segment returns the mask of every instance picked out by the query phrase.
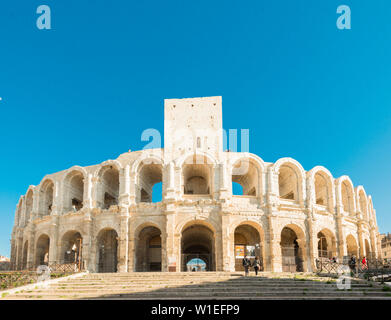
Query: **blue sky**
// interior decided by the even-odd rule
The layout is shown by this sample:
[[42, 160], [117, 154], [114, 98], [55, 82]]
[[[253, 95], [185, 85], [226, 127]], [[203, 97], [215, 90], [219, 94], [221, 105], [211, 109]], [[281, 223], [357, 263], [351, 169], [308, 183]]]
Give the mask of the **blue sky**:
[[[9, 256], [9, 243], [17, 200], [31, 184], [39, 184], [44, 175], [66, 169], [74, 165], [86, 166], [114, 158], [130, 149], [141, 149], [147, 143], [140, 140], [142, 130], [155, 128], [163, 132], [163, 99], [222, 95], [223, 99], [223, 125], [225, 129], [250, 129], [250, 151], [269, 162], [288, 156], [296, 158], [307, 171], [318, 164], [327, 167], [336, 178], [347, 173], [355, 185], [362, 184], [373, 199], [381, 232], [391, 231], [390, 205], [391, 187], [391, 26], [389, 22], [391, 2], [387, 0], [359, 1], [332, 0], [220, 1], [98, 1], [74, 0], [60, 1], [2, 0], [0, 4], [0, 134], [1, 140], [0, 175], [0, 254]], [[36, 26], [36, 8], [42, 4], [50, 5], [52, 13], [52, 30], [39, 30]], [[338, 30], [336, 8], [342, 4], [350, 5], [352, 13], [352, 30]]]

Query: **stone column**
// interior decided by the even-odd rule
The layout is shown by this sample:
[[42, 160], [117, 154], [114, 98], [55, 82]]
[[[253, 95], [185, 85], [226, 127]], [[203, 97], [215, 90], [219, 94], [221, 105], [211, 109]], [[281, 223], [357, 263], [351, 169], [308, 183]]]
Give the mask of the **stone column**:
[[83, 208], [91, 209], [93, 207], [92, 204], [92, 189], [93, 185], [92, 178], [92, 174], [88, 173], [86, 179], [86, 180], [84, 183], [83, 205]]
[[175, 206], [176, 205], [172, 204], [167, 206], [167, 211], [165, 212], [166, 216], [166, 236], [165, 234], [166, 242], [166, 263], [169, 269], [175, 267], [176, 271], [180, 271], [180, 253], [178, 253], [179, 248], [177, 247], [178, 237], [175, 230], [176, 221], [175, 217], [176, 215]]
[[135, 258], [135, 253], [136, 237], [135, 232], [134, 225], [131, 218], [129, 218], [128, 223], [128, 231], [129, 229], [128, 236], [128, 272], [132, 272], [136, 271], [135, 268], [136, 259]]
[[129, 215], [125, 207], [123, 211], [122, 213], [121, 211], [120, 222], [119, 247], [118, 260], [118, 271], [121, 272], [128, 272], [128, 259], [129, 247], [128, 249], [129, 241]]
[[306, 219], [308, 231], [308, 257], [307, 261], [308, 269], [306, 269], [310, 272], [312, 272], [317, 269], [316, 268], [315, 263], [315, 256], [319, 256], [318, 255], [314, 248], [316, 248], [315, 244], [317, 239], [317, 237], [313, 232], [313, 223], [312, 219], [311, 214], [308, 209], [307, 215], [307, 219]]
[[232, 241], [229, 228], [230, 222], [230, 217], [229, 213], [223, 212], [221, 214], [221, 226], [222, 230], [221, 234], [222, 250], [222, 270], [224, 271], [228, 271], [232, 272], [235, 271], [235, 259], [233, 250], [234, 246], [233, 242]]
[[342, 206], [339, 201], [337, 201], [336, 210], [335, 220], [336, 224], [336, 231], [337, 245], [338, 259], [341, 263], [343, 258], [347, 253], [345, 246], [344, 235], [342, 227], [343, 218], [342, 211], [343, 213]]
[[51, 223], [49, 231], [50, 240], [49, 249], [49, 265], [52, 264], [59, 264], [61, 259], [60, 255], [61, 249], [61, 244], [58, 238], [59, 226], [59, 216], [54, 214], [51, 218]]
[[359, 221], [358, 225], [358, 229], [357, 233], [359, 245], [359, 256], [362, 257], [364, 256], [365, 248], [363, 238], [363, 232], [361, 223]]
[[35, 261], [35, 225], [31, 223], [30, 223], [29, 227], [28, 236], [28, 246], [27, 265], [27, 269], [32, 269], [36, 266], [34, 265]]
[[311, 264], [308, 260], [307, 249], [307, 244], [305, 240], [306, 239], [298, 239], [295, 241], [297, 241], [299, 248], [302, 254], [303, 264], [303, 271], [306, 272], [312, 272], [311, 268], [310, 270]]
[[84, 233], [82, 241], [82, 262], [84, 266], [88, 271], [93, 272], [97, 272], [96, 253], [97, 245], [95, 240], [95, 236], [93, 233], [93, 221], [91, 216], [89, 212], [84, 216], [83, 227]]

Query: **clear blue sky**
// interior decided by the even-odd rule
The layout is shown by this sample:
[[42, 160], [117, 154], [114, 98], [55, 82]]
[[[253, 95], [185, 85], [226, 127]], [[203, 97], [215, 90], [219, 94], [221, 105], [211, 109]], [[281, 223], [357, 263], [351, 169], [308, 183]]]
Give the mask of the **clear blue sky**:
[[[0, 254], [9, 256], [9, 243], [17, 201], [30, 184], [37, 185], [45, 175], [77, 165], [86, 166], [113, 159], [130, 148], [135, 151], [147, 144], [140, 139], [143, 129], [155, 128], [163, 132], [163, 99], [222, 95], [223, 99], [223, 125], [225, 129], [250, 128], [250, 151], [271, 163], [284, 156], [294, 157], [308, 170], [317, 165], [326, 166], [336, 178], [347, 173], [355, 185], [362, 184], [373, 199], [381, 232], [391, 231], [391, 169], [391, 4], [390, 0], [350, 1], [277, 0], [273, 1], [205, 1], [100, 1], [73, 0], [61, 1], [1, 0], [0, 5], [0, 98], [1, 118], [0, 197]], [[42, 4], [50, 5], [52, 12], [52, 30], [37, 30], [35, 9]], [[350, 5], [352, 12], [352, 30], [336, 29], [336, 8], [342, 4]]]

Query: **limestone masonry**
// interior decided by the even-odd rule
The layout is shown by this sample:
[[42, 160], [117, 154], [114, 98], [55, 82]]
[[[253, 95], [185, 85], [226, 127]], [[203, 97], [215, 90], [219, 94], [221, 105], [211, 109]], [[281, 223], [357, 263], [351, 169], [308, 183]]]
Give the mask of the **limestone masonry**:
[[[79, 265], [93, 272], [169, 271], [227, 271], [242, 270], [241, 261], [244, 255], [261, 258], [263, 271], [313, 271], [317, 257], [336, 257], [340, 260], [349, 255], [377, 257], [380, 250], [380, 239], [372, 200], [362, 186], [354, 187], [348, 175], [336, 178], [324, 167], [318, 166], [306, 172], [298, 162], [291, 158], [283, 158], [274, 163], [265, 162], [257, 155], [245, 152], [223, 152], [222, 109], [222, 97], [199, 98], [165, 100], [164, 149], [149, 149], [121, 154], [117, 159], [86, 167], [74, 166], [66, 170], [45, 176], [38, 186], [30, 186], [17, 205], [11, 244], [11, 268], [15, 270], [35, 268], [40, 265], [69, 264]], [[232, 195], [233, 183], [241, 184], [243, 195]], [[156, 198], [156, 186], [160, 182], [162, 191], [159, 202], [153, 202]]]

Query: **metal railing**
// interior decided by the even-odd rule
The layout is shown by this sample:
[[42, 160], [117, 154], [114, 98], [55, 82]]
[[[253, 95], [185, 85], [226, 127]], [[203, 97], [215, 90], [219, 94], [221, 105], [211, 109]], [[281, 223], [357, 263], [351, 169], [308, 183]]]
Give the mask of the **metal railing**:
[[351, 274], [353, 276], [371, 281], [379, 281], [383, 283], [391, 280], [391, 265], [379, 259], [374, 258], [366, 259], [366, 262], [364, 264], [362, 258], [357, 258], [354, 263], [348, 256], [344, 256], [341, 262], [337, 259], [320, 257], [316, 258], [315, 261], [316, 273], [321, 274], [326, 274], [329, 276], [337, 276], [347, 272], [348, 270]]

